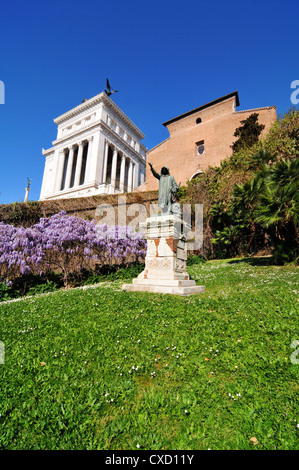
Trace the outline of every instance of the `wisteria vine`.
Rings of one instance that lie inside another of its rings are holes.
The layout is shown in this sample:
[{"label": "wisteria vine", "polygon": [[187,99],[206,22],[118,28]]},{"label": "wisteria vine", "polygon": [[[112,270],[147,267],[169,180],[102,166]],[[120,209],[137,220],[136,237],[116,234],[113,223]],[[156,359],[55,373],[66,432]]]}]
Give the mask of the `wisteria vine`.
[{"label": "wisteria vine", "polygon": [[144,260],[146,252],[146,241],[143,236],[130,227],[99,225],[93,220],[89,221],[75,216],[70,216],[63,211],[49,218],[43,218],[31,228],[17,227],[0,222],[0,281],[8,281],[16,279],[18,276],[30,273],[44,275],[56,269],[64,274],[65,283],[70,273],[80,271],[84,269],[92,269],[97,265],[117,264],[122,265]]}]

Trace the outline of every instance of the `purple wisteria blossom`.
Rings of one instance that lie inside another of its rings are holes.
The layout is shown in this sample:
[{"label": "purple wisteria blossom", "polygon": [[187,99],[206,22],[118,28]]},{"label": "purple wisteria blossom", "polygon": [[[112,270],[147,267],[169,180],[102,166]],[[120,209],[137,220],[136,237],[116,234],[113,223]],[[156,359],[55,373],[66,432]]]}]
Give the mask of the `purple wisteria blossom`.
[{"label": "purple wisteria blossom", "polygon": [[51,271],[58,271],[63,273],[66,281],[70,273],[79,271],[83,269],[93,269],[96,265],[117,264],[127,264],[144,259],[146,252],[146,242],[141,235],[136,232],[130,227],[124,227],[116,226],[112,227],[96,225],[94,220],[90,221],[73,216],[69,216],[63,211],[49,218],[41,218],[39,223],[29,228],[17,227],[0,223],[0,280],[11,280],[23,274],[32,273],[46,274]]}]

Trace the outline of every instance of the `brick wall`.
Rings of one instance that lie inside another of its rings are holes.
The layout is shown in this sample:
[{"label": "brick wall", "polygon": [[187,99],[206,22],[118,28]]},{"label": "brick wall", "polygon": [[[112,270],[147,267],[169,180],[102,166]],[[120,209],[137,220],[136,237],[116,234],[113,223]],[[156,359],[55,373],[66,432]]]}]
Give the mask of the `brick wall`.
[{"label": "brick wall", "polygon": [[[147,155],[147,162],[151,163],[156,171],[160,172],[162,166],[168,166],[177,183],[181,182],[182,185],[200,170],[205,171],[210,166],[218,166],[221,161],[232,154],[231,144],[237,139],[233,136],[236,128],[240,126],[240,122],[255,112],[259,115],[258,122],[265,125],[262,137],[269,131],[271,125],[276,119],[276,110],[275,106],[236,112],[235,107],[235,95],[229,98],[200,110],[165,124],[170,133],[169,138],[149,151]],[[147,164],[146,175],[146,182],[138,190],[143,191],[158,189],[158,182],[153,176]],[[204,153],[199,156],[197,148],[198,143],[204,143]],[[202,123],[195,123],[199,117]]]}]

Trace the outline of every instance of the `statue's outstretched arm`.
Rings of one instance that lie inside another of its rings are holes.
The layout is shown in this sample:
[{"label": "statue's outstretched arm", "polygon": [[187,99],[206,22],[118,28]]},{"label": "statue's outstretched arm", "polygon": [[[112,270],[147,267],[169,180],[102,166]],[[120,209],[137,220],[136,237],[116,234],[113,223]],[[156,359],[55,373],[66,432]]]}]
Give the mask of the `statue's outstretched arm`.
[{"label": "statue's outstretched arm", "polygon": [[160,174],[155,171],[151,163],[148,163],[151,169],[153,176],[159,180],[160,180]]}]

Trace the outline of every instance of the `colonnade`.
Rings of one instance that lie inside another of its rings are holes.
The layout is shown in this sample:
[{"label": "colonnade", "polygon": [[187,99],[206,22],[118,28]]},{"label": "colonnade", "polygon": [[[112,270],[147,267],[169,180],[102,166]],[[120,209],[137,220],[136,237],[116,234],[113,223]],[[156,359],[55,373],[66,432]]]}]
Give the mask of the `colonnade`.
[{"label": "colonnade", "polygon": [[111,185],[112,189],[122,192],[129,192],[136,188],[139,184],[139,165],[121,151],[113,144],[106,141],[105,146],[103,170],[102,181],[104,184]]},{"label": "colonnade", "polygon": [[[95,180],[96,175],[89,175],[89,168],[94,168],[97,172],[96,168],[97,164],[92,163],[92,147],[93,137],[88,138],[61,150],[59,156],[56,183],[56,190],[57,192],[73,188],[79,187],[89,182],[89,180]],[[109,187],[103,192],[129,192],[133,190],[140,184],[139,177],[139,163],[133,160],[127,155],[116,147],[117,146],[105,139],[103,154],[98,156],[102,161],[102,174],[98,176],[100,185],[105,185]]]},{"label": "colonnade", "polygon": [[90,159],[92,141],[92,137],[82,141],[77,144],[72,145],[62,150],[59,156],[59,163],[57,177],[57,190],[59,191],[83,185],[86,178],[87,168],[87,164]]}]

